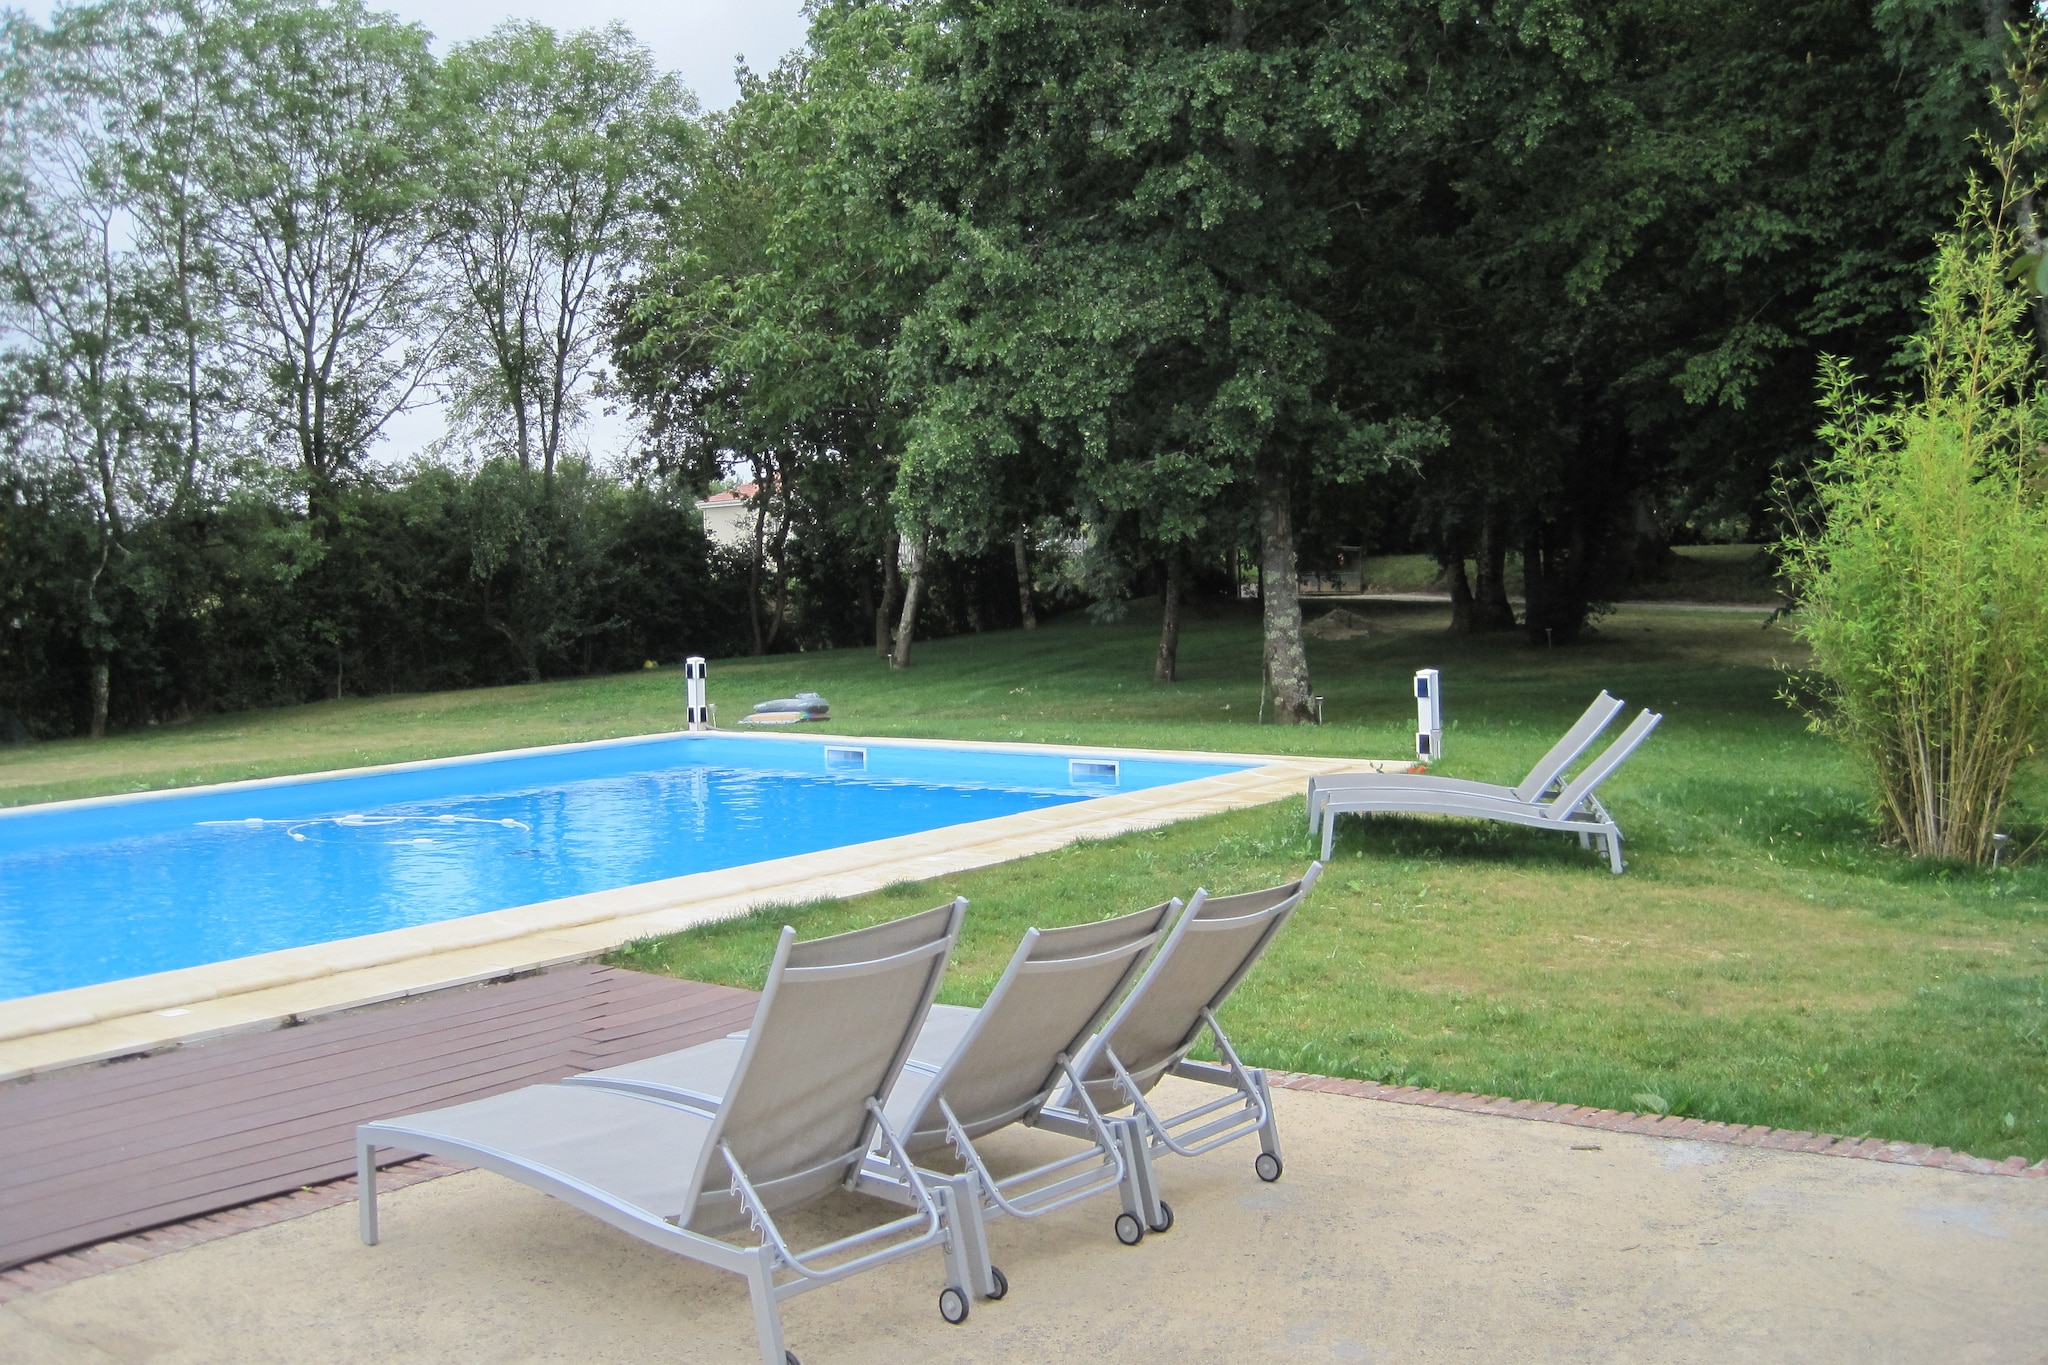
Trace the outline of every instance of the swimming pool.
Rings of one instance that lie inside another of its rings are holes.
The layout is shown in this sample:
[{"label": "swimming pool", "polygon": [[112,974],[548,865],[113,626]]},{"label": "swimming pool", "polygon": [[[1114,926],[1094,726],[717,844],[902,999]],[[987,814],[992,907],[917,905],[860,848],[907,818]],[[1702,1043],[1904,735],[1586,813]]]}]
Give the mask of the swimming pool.
[{"label": "swimming pool", "polygon": [[775,736],[674,735],[0,811],[0,999],[10,999],[883,839],[1232,772],[1244,765],[1092,754],[844,742]]}]

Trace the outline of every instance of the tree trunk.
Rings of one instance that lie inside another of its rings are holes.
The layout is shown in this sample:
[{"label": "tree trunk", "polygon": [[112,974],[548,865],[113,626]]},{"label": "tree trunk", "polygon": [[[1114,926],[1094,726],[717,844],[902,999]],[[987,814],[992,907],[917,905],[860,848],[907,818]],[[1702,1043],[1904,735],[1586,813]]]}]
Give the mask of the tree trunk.
[{"label": "tree trunk", "polygon": [[[864,617],[879,621],[879,611],[876,599],[875,583],[862,572],[859,576],[859,607]],[[836,638],[827,641],[827,647],[836,647],[837,643]]]},{"label": "tree trunk", "polygon": [[955,557],[952,561],[949,577],[960,600],[971,633],[983,633],[985,626],[979,595],[980,575],[969,566]]},{"label": "tree trunk", "polygon": [[1182,554],[1177,548],[1169,553],[1166,563],[1162,596],[1162,625],[1155,666],[1155,682],[1171,683],[1177,681],[1177,651],[1181,619],[1180,609],[1184,575]]},{"label": "tree trunk", "polygon": [[912,551],[911,574],[905,594],[891,659],[891,669],[904,669],[910,665],[912,644],[917,616],[926,583],[930,530],[927,526],[920,533]]},{"label": "tree trunk", "polygon": [[1472,590],[1465,571],[1464,556],[1461,548],[1453,548],[1446,571],[1452,607],[1450,633],[1463,635],[1474,633],[1474,604]]},{"label": "tree trunk", "polygon": [[1032,580],[1027,543],[1027,528],[1020,525],[1014,533],[1013,544],[1018,584],[1019,601],[1023,628],[1027,630],[1035,629],[1038,624],[1032,602]]},{"label": "tree trunk", "polygon": [[1260,471],[1258,521],[1261,544],[1261,587],[1265,665],[1272,691],[1275,723],[1300,724],[1313,720],[1310,676],[1303,645],[1291,508],[1291,481],[1285,468],[1274,460]]},{"label": "tree trunk", "polygon": [[778,638],[786,615],[790,577],[787,567],[787,547],[791,529],[792,513],[789,497],[785,492],[774,557],[777,575],[775,599],[764,643],[771,648]]},{"label": "tree trunk", "polygon": [[899,589],[900,532],[892,522],[885,538],[883,552],[881,597],[876,609],[874,648],[877,659],[888,659],[891,655],[891,620],[896,610],[896,595]]},{"label": "tree trunk", "polygon": [[110,693],[110,666],[106,656],[96,656],[93,660],[90,669],[90,737],[95,740],[104,739],[107,728]]},{"label": "tree trunk", "polygon": [[1505,560],[1508,546],[1505,520],[1493,506],[1489,505],[1481,524],[1481,536],[1476,562],[1476,581],[1473,608],[1473,633],[1486,633],[1510,630],[1516,627],[1516,617],[1505,588]]},{"label": "tree trunk", "polygon": [[767,510],[767,498],[757,487],[757,502],[749,568],[748,604],[751,633],[751,654],[756,657],[765,656],[766,648],[760,609],[761,581],[765,548],[765,534]]},{"label": "tree trunk", "polygon": [[1661,581],[1667,576],[1669,562],[1672,557],[1667,535],[1657,518],[1653,504],[1646,490],[1638,488],[1630,498],[1628,527],[1622,538],[1626,553],[1620,557],[1620,566],[1631,584]]}]

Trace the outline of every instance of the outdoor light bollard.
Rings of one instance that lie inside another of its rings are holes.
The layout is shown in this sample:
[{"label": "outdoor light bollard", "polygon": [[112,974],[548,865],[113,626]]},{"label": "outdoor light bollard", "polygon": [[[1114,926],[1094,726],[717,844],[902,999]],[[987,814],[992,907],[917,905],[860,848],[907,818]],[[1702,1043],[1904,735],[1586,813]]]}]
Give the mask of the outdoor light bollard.
[{"label": "outdoor light bollard", "polygon": [[1427,763],[1441,759],[1443,737],[1440,675],[1437,669],[1417,670],[1414,679],[1414,691],[1417,703],[1416,755],[1419,761]]},{"label": "outdoor light bollard", "polygon": [[699,656],[691,656],[685,659],[685,669],[688,731],[697,732],[711,728],[712,715],[706,699],[708,669],[706,660]]}]

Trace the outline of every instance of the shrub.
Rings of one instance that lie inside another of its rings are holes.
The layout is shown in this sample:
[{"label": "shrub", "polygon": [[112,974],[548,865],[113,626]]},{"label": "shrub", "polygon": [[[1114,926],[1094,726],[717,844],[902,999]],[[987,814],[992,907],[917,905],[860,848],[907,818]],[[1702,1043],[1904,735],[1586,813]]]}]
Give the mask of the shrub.
[{"label": "shrub", "polygon": [[[1923,331],[1915,342],[1920,392],[1879,403],[1862,398],[1842,361],[1823,360],[1824,441],[1830,453],[1818,465],[1812,518],[1799,522],[1784,544],[1785,568],[1801,599],[1798,631],[1811,647],[1815,727],[1840,737],[1865,760],[1876,779],[1886,833],[1916,855],[1987,862],[2015,767],[2033,750],[2048,702],[2048,491],[2042,486],[2048,421],[2031,332],[2038,258],[2027,253],[2025,219],[2036,187],[2019,169],[2031,152],[2034,94],[2000,99],[2014,131],[2010,143],[1992,152],[1995,186],[1973,175],[1955,232],[1938,239]],[[2017,89],[2035,89],[2026,72]]]}]

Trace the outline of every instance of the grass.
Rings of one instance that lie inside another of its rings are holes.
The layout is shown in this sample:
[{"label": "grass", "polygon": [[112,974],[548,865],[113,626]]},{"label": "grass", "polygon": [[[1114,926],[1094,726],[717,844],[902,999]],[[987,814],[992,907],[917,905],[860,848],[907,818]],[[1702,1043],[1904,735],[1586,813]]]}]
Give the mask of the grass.
[{"label": "grass", "polygon": [[[1655,580],[1632,584],[1622,592],[1623,599],[1632,602],[1685,602],[1774,606],[1783,600],[1774,577],[1774,566],[1759,544],[1674,546],[1672,557]],[[1362,563],[1365,591],[1373,593],[1449,591],[1435,557],[1426,555],[1367,557]],[[1511,554],[1506,561],[1506,589],[1518,599],[1523,591],[1520,557]],[[1476,581],[1477,565],[1467,560],[1468,581]]]},{"label": "grass", "polygon": [[[1990,1157],[2048,1157],[2048,871],[2037,860],[1987,873],[1914,864],[1876,844],[1864,782],[1833,746],[1809,734],[1776,696],[1796,642],[1755,614],[1624,606],[1582,646],[1544,652],[1511,638],[1451,639],[1439,607],[1368,604],[1366,637],[1309,645],[1330,725],[1300,730],[1258,725],[1258,639],[1250,613],[1220,606],[1187,622],[1180,685],[1149,683],[1153,628],[1139,613],[1118,627],[1062,619],[1041,629],[921,644],[913,670],[893,677],[861,650],[714,664],[713,696],[728,717],[751,701],[811,685],[832,699],[837,731],[1393,757],[1411,744],[1407,676],[1422,665],[1445,671],[1448,773],[1513,781],[1601,685],[1668,718],[1606,794],[1630,838],[1628,876],[1555,835],[1422,820],[1345,821],[1323,885],[1225,1012],[1235,1037],[1260,1064],[1363,1078],[1943,1144]],[[681,723],[680,675],[667,671],[536,687],[334,703],[0,753],[0,800],[18,801],[671,728]],[[1022,928],[1104,916],[1204,885],[1221,894],[1296,876],[1313,852],[1296,802],[1166,828],[844,902],[789,907],[621,950],[627,964],[734,984],[758,984],[777,925],[823,934],[966,894],[975,905],[944,999],[971,1004],[987,991]],[[2039,826],[2048,795],[2039,769],[2027,773],[2014,825],[2024,835]]]}]

